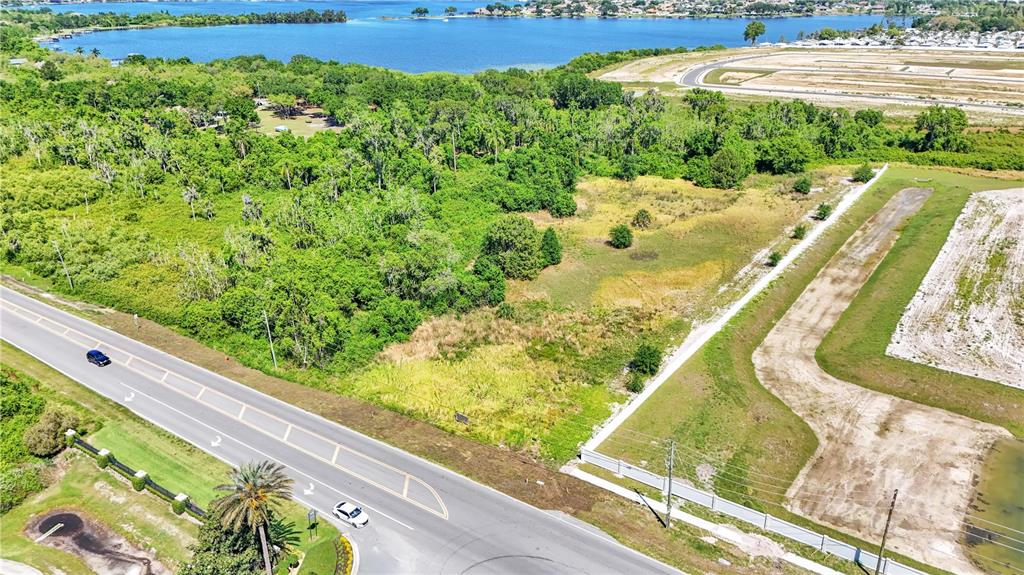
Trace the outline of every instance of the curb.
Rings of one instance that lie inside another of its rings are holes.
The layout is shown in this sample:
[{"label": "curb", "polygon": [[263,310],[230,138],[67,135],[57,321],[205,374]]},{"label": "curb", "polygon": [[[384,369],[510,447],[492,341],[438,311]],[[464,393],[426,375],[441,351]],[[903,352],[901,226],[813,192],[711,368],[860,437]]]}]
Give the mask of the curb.
[{"label": "curb", "polygon": [[341,534],[348,542],[351,548],[352,558],[352,567],[348,575],[357,575],[359,568],[359,556],[358,547],[354,540],[350,538],[347,534]]}]

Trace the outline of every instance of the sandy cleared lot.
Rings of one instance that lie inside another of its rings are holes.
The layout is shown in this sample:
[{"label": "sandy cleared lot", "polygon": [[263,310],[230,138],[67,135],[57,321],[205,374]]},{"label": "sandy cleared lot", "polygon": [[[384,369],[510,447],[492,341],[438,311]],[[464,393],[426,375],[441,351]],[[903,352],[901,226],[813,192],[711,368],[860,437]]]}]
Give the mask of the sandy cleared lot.
[{"label": "sandy cleared lot", "polygon": [[1020,65],[1020,57],[1012,54],[1000,56],[977,54],[931,52],[924,54],[911,50],[862,50],[824,51],[820,50],[790,51],[786,50],[728,64],[722,69],[741,68],[745,73],[757,68],[772,72],[768,75],[755,77],[742,84],[747,87],[770,89],[798,88],[802,90],[811,89],[825,93],[829,91],[890,96],[908,96],[926,98],[933,95],[967,102],[1024,103],[1024,69]]},{"label": "sandy cleared lot", "polygon": [[898,488],[900,496],[889,537],[891,548],[905,555],[960,574],[981,573],[964,555],[960,545],[963,516],[972,497],[974,478],[991,444],[998,438],[1011,436],[1001,428],[855,386],[826,374],[814,360],[817,347],[895,241],[901,223],[920,208],[932,190],[913,188],[900,191],[874,216],[858,229],[810,284],[755,351],[753,359],[759,380],[809,424],[819,440],[818,449],[787,492],[791,511],[873,542],[880,540],[889,496]]},{"label": "sandy cleared lot", "polygon": [[[706,63],[717,63],[700,85],[709,89],[718,89],[740,98],[796,98],[820,105],[859,108],[884,106],[893,115],[912,115],[936,99],[946,104],[961,105],[973,118],[995,123],[1017,125],[1024,110],[1024,61],[1019,54],[984,51],[951,51],[905,48],[899,50],[871,48],[830,49],[764,48],[758,47],[699,53],[677,54],[648,58],[620,64],[594,74],[601,79],[646,88],[653,84],[664,91],[675,91],[668,87],[669,82],[680,83],[689,71]],[[679,89],[695,84],[683,82]]]},{"label": "sandy cleared lot", "polygon": [[949,371],[983,378],[1024,389],[1024,188],[975,193],[970,199],[955,224],[950,235],[902,317],[887,349],[888,355],[926,364]]}]

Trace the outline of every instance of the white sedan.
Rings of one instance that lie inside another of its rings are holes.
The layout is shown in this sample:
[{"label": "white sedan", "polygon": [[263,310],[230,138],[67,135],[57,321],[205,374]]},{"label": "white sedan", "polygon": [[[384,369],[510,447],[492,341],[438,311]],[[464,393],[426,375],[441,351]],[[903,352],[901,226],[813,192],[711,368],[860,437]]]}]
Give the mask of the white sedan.
[{"label": "white sedan", "polygon": [[362,528],[368,523],[369,519],[368,515],[360,508],[349,502],[342,501],[336,504],[332,510],[333,515],[341,520],[346,522],[357,528]]}]

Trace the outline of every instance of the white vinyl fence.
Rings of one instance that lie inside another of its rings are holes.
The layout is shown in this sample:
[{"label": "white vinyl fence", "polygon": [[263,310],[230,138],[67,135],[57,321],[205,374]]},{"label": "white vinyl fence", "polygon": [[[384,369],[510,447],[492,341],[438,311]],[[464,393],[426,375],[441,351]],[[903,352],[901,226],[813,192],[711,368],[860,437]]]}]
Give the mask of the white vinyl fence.
[{"label": "white vinyl fence", "polygon": [[[772,532],[838,557],[859,563],[873,571],[878,560],[877,555],[859,548],[767,514],[719,497],[712,493],[698,489],[674,480],[672,484],[672,495],[750,524],[766,531]],[[633,465],[588,449],[582,449],[579,456],[582,462],[592,464],[619,475],[636,481],[665,493],[667,486],[667,478]],[[885,557],[880,572],[889,575],[927,575],[921,571]]]}]

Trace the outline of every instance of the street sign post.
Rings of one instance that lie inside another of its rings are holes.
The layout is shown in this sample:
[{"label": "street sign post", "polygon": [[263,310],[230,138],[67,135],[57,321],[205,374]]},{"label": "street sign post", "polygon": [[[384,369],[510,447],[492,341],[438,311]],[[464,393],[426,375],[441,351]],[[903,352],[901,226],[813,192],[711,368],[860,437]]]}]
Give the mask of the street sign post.
[{"label": "street sign post", "polygon": [[310,508],[307,514],[308,526],[307,531],[308,529],[310,540],[314,539],[317,534],[317,514],[316,509]]}]

